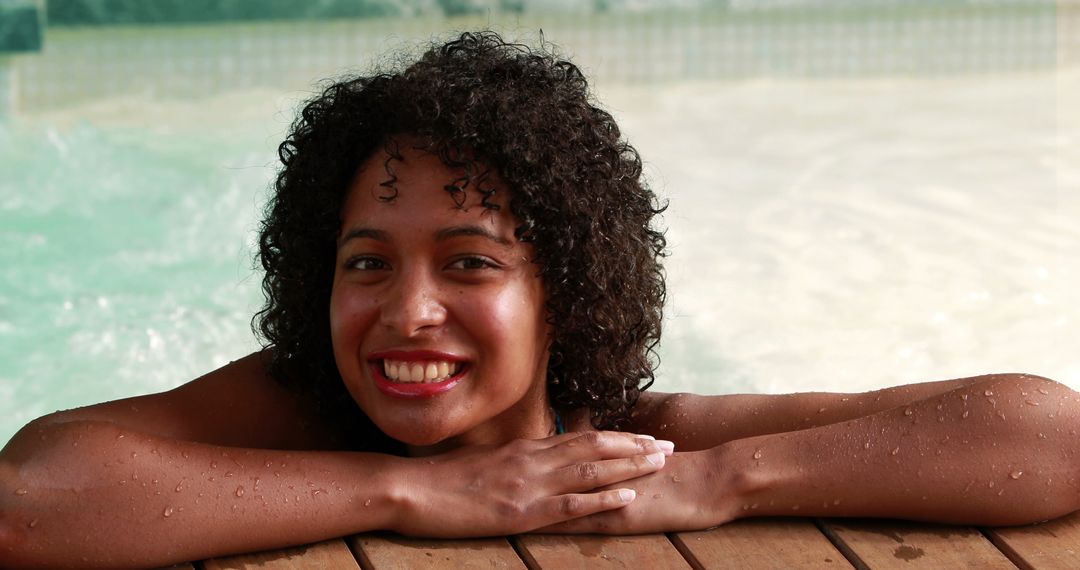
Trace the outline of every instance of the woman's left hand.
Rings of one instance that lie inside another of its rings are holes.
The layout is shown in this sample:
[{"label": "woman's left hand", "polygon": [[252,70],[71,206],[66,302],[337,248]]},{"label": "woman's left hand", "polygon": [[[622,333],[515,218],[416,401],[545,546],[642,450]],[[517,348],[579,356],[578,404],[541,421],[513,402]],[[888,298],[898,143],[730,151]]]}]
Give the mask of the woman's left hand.
[{"label": "woman's left hand", "polygon": [[691,452],[677,452],[668,458],[663,470],[632,480],[620,482],[619,486],[637,490],[637,499],[625,507],[595,514],[541,528],[532,532],[547,533],[576,533],[635,534],[685,530],[698,530],[722,524],[734,519],[739,508],[735,474],[732,469],[726,469],[719,456],[721,448]]}]

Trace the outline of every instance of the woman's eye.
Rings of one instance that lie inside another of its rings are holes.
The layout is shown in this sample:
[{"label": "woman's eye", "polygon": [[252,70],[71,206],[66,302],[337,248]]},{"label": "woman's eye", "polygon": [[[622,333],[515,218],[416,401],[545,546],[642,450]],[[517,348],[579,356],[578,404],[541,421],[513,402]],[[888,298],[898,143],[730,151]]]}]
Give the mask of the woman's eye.
[{"label": "woman's eye", "polygon": [[461,257],[450,264],[450,269],[469,270],[476,270],[496,267],[495,264],[486,258],[477,256]]},{"label": "woman's eye", "polygon": [[347,268],[363,271],[373,271],[388,269],[388,264],[382,260],[374,257],[358,257],[350,260],[347,264]]}]

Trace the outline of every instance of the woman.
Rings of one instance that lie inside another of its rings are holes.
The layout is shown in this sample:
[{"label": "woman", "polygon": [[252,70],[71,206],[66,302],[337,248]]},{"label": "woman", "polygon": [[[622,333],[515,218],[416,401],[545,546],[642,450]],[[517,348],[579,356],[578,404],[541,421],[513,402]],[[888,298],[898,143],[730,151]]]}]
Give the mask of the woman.
[{"label": "woman", "polygon": [[142,567],[292,544],[376,529],[433,537],[496,535],[529,531],[632,533],[702,528],[754,515],[883,516],[958,523],[1015,524],[1052,518],[1080,508],[1074,438],[1080,417],[1079,395],[1054,381],[1024,374],[1002,374],[910,385],[868,393],[704,396],[649,393],[665,291],[660,264],[665,238],[650,224],[661,209],[641,180],[640,160],[608,114],[592,105],[584,78],[572,64],[478,32],[434,48],[402,71],[338,82],[306,106],[280,150],[283,165],[262,231],[260,249],[267,305],[256,318],[267,348],[168,392],[51,414],[26,425],[0,453],[0,564],[13,567],[80,566]]}]

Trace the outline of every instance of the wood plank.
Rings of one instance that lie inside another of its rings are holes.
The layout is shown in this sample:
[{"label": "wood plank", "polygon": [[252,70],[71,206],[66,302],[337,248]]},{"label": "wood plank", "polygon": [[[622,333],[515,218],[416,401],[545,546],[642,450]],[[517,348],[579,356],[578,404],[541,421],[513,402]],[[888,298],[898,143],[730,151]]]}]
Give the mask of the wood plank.
[{"label": "wood plank", "polygon": [[1022,569],[1076,568],[1080,568],[1080,511],[1045,523],[1015,527],[987,528],[985,532],[993,543],[1015,564]]},{"label": "wood plank", "polygon": [[339,538],[318,543],[276,550],[211,559],[204,562],[204,569],[209,570],[237,570],[257,568],[261,570],[320,570],[324,569],[359,570],[359,565],[343,539]]},{"label": "wood plank", "polygon": [[888,569],[933,568],[947,568],[1014,569],[1013,564],[984,536],[976,529],[967,527],[886,520],[858,519],[824,519],[821,523],[824,530],[856,568]]},{"label": "wood plank", "polygon": [[690,565],[664,534],[625,536],[577,535],[555,535],[527,534],[513,538],[529,567],[550,570],[556,570],[626,568],[657,570],[677,569],[681,570],[690,569]]},{"label": "wood plank", "polygon": [[702,568],[738,568],[753,569],[796,568],[849,569],[853,567],[811,520],[786,518],[740,519],[710,530],[672,534],[671,540],[687,559],[694,561]]},{"label": "wood plank", "polygon": [[387,533],[369,533],[351,537],[347,539],[366,570],[409,570],[414,568],[447,569],[483,569],[500,568],[525,570],[525,565],[506,538],[493,538],[450,540],[418,539]]}]

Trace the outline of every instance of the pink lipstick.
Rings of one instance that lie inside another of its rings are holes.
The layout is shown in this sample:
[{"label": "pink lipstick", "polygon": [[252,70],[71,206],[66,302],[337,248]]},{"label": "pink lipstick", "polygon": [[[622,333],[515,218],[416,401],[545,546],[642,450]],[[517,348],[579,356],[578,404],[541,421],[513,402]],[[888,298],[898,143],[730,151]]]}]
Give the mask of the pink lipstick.
[{"label": "pink lipstick", "polygon": [[[433,397],[453,389],[464,377],[469,368],[461,357],[436,351],[411,351],[391,350],[369,354],[369,368],[375,384],[380,391],[391,397],[412,399]],[[457,371],[451,377],[438,381],[400,381],[389,378],[383,366],[394,366],[384,360],[406,364],[410,363],[422,366],[435,362],[457,364]]]}]

